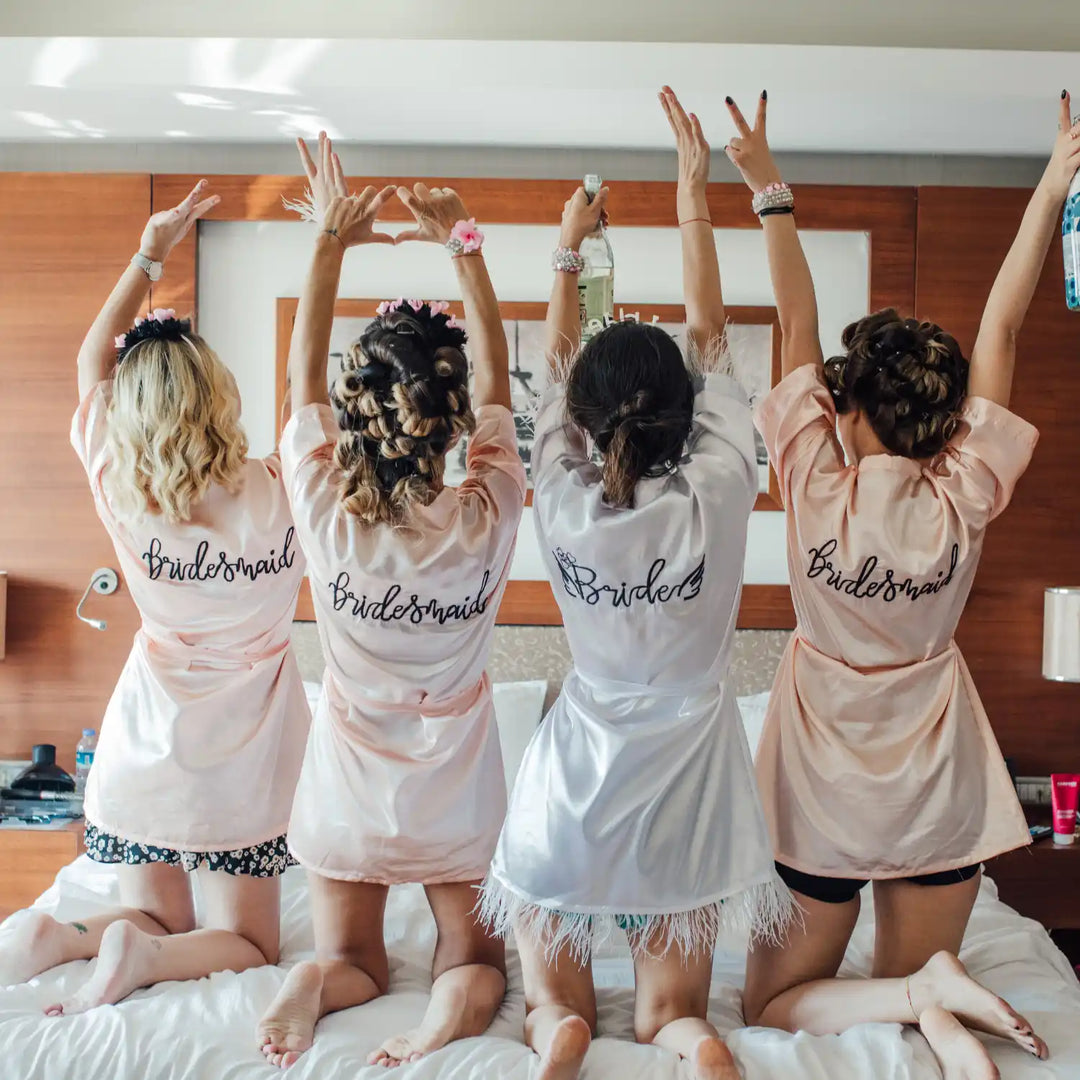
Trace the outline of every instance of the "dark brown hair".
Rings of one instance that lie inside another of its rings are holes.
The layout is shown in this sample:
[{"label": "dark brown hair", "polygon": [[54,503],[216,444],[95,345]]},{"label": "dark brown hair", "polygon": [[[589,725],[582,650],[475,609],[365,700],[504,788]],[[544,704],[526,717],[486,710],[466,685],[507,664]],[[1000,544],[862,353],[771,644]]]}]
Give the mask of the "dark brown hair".
[{"label": "dark brown hair", "polygon": [[694,392],[692,382],[677,344],[665,331],[651,325],[620,321],[607,327],[588,342],[572,366],[567,383],[567,398],[570,420],[590,434],[603,459],[602,483],[606,503],[619,508],[633,507],[636,484],[642,479],[673,471],[681,459],[691,427]]},{"label": "dark brown hair", "polygon": [[429,505],[443,488],[446,453],[460,437],[476,427],[468,391],[468,364],[462,348],[467,336],[441,313],[433,315],[427,303],[415,310],[406,302],[372,321],[350,348],[330,395],[341,431],[334,458],[344,473],[340,494],[343,507],[366,523],[402,524],[411,505]]},{"label": "dark brown hair", "polygon": [[955,339],[935,324],[901,317],[895,309],[886,309],[867,316],[847,326],[841,338],[846,352],[825,362],[825,376],[839,413],[862,410],[882,445],[895,454],[917,459],[933,457],[943,451],[955,430],[959,411],[966,395],[969,364]]}]

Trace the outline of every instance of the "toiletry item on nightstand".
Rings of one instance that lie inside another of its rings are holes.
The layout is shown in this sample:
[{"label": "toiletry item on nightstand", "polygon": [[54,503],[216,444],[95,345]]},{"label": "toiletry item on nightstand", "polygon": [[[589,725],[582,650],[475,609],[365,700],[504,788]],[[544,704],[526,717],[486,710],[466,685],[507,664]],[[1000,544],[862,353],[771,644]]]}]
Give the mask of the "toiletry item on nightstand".
[{"label": "toiletry item on nightstand", "polygon": [[1078,798],[1080,794],[1080,774],[1051,774],[1051,789],[1053,824],[1053,839],[1056,844],[1066,845],[1074,843],[1076,827]]}]

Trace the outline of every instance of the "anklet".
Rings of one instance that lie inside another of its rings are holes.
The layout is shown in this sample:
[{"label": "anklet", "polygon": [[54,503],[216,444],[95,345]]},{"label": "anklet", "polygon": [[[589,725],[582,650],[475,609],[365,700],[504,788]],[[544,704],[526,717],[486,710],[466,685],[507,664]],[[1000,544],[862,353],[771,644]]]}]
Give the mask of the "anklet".
[{"label": "anklet", "polygon": [[905,990],[909,1007],[914,1018],[914,1022],[918,1025],[919,1021],[918,1014],[915,1012],[910,991],[910,976],[905,978]]}]

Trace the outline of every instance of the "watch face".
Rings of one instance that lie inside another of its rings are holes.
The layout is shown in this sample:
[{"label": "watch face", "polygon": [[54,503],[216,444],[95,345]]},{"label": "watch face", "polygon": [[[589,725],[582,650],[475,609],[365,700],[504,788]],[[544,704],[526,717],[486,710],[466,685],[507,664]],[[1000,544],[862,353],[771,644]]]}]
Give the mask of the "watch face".
[{"label": "watch face", "polygon": [[163,265],[159,262],[150,262],[146,272],[150,280],[156,282],[162,277]]}]

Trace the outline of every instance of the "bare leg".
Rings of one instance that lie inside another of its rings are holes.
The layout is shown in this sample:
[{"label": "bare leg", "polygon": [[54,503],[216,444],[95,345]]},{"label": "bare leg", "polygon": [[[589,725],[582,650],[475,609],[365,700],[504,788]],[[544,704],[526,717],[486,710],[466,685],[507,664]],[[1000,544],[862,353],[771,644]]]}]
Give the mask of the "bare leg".
[{"label": "bare leg", "polygon": [[[1004,1001],[972,978],[957,957],[970,914],[979,890],[981,873],[968,881],[946,886],[925,886],[903,880],[874,882],[874,893],[878,932],[875,941],[873,976],[888,979],[910,975],[909,988],[915,1013],[920,1015],[928,1008],[937,1007],[951,1013],[963,1026],[1015,1041],[1028,1052],[1043,1059],[1049,1055],[1045,1043],[1033,1033],[1031,1025]],[[972,1040],[984,1055],[982,1045]]]},{"label": "bare leg", "polygon": [[421,1024],[415,1029],[387,1040],[369,1056],[368,1063],[392,1066],[416,1060],[454,1040],[482,1034],[489,1026],[502,1001],[506,987],[504,946],[501,940],[491,937],[474,917],[479,881],[465,883],[435,884],[424,887],[436,921],[438,936],[433,962],[431,998]]},{"label": "bare leg", "polygon": [[[744,1016],[748,1025],[763,1025],[790,1031],[805,1030],[814,1033],[836,1033],[850,1025],[839,1026],[826,1008],[815,1013],[812,997],[809,1007],[803,1007],[806,988],[834,982],[859,914],[860,897],[841,904],[826,903],[795,893],[795,898],[802,909],[803,921],[790,924],[785,942],[777,946],[755,941],[747,959],[747,975],[744,996]],[[853,1001],[866,990],[863,982],[836,980],[839,984],[850,988]],[[817,1030],[826,1025],[829,1031]]]},{"label": "bare leg", "polygon": [[740,1074],[729,1051],[716,1030],[706,1019],[712,968],[712,948],[688,955],[675,947],[658,956],[663,943],[658,940],[647,944],[645,952],[634,959],[636,992],[634,1022],[635,1036],[638,1042],[657,1045],[692,1061],[696,1080],[738,1080]]},{"label": "bare leg", "polygon": [[97,964],[88,980],[71,997],[46,1009],[47,1015],[74,1014],[102,1005],[116,1003],[138,988],[166,981],[198,979],[220,970],[241,971],[268,963],[267,951],[276,960],[280,882],[275,878],[262,879],[207,870],[204,875],[208,927],[180,934],[149,934],[135,923],[124,919],[112,923],[102,932]]},{"label": "bare leg", "polygon": [[546,960],[544,946],[519,933],[517,941],[522,965],[526,997],[525,1041],[542,1059],[535,1080],[576,1080],[596,1027],[596,1002],[590,961],[579,966],[564,949],[550,963]]},{"label": "bare leg", "polygon": [[312,1044],[316,1022],[325,1014],[360,1005],[386,992],[390,979],[382,931],[388,887],[370,883],[342,881],[308,872],[314,926],[317,961],[296,964],[257,1027],[257,1042],[270,1063],[285,1068],[293,1064]]},{"label": "bare leg", "polygon": [[[814,1034],[838,1034],[859,1023],[878,1022],[915,1023],[925,1010],[935,1008],[962,1016],[966,1024],[1013,1040],[1035,1056],[1045,1056],[1045,1045],[1032,1033],[1029,1025],[1000,1000],[971,979],[953,954],[959,947],[979,882],[975,880],[948,886],[921,886],[906,882],[878,883],[874,898],[885,901],[878,913],[878,943],[874,971],[893,976],[868,979],[835,979],[858,912],[858,899],[847,904],[826,904],[797,894],[804,911],[804,927],[791,927],[785,948],[757,945],[749,957],[745,1007],[747,1022]],[[899,940],[906,927],[919,926],[917,940],[909,944]],[[948,944],[950,953],[937,951]]]},{"label": "bare leg", "polygon": [[76,960],[88,960],[98,955],[103,932],[116,921],[126,920],[150,935],[188,932],[195,927],[194,909],[187,875],[181,868],[160,864],[141,866],[117,866],[123,907],[85,920],[62,923],[42,912],[28,911],[0,940],[0,986],[24,982],[53,967]]}]

